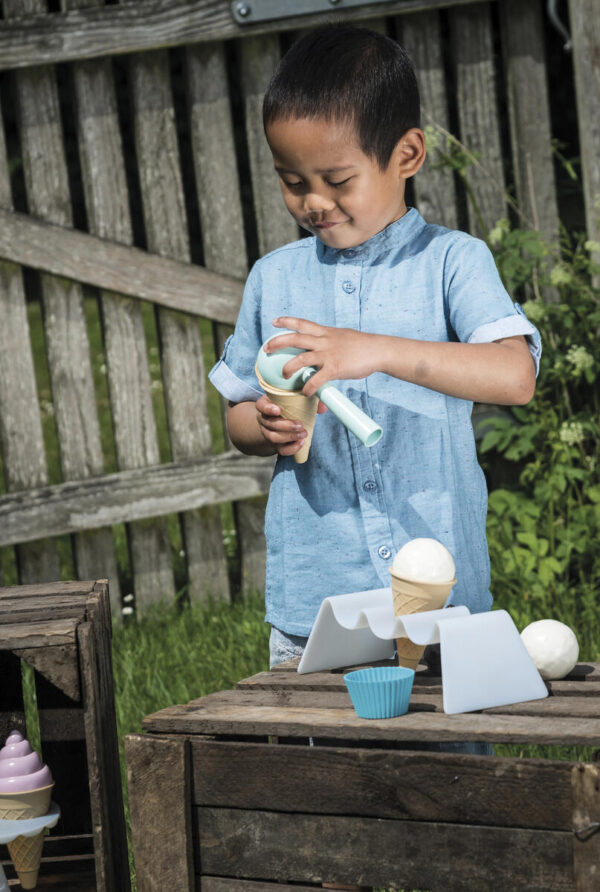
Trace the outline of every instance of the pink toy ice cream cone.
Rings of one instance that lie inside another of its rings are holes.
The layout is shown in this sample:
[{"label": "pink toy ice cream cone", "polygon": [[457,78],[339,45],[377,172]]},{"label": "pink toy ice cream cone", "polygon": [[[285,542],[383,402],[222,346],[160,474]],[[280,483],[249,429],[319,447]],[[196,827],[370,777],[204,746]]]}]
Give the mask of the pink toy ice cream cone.
[{"label": "pink toy ice cream cone", "polygon": [[[12,731],[7,738],[5,746],[0,750],[0,819],[15,820],[22,820],[46,815],[49,809],[53,782],[51,773],[47,765],[43,764],[37,753],[33,751],[28,741],[17,731]],[[45,830],[33,837],[18,836],[8,847],[9,852],[23,889],[34,889],[37,884],[37,880]]]},{"label": "pink toy ice cream cone", "polygon": [[[397,554],[390,570],[394,615],[398,616],[440,609],[444,606],[453,586],[456,582],[454,562],[451,555],[442,544],[433,539],[417,538],[406,543]],[[420,661],[425,648],[410,641],[407,637],[397,638],[398,664],[415,670]]]}]

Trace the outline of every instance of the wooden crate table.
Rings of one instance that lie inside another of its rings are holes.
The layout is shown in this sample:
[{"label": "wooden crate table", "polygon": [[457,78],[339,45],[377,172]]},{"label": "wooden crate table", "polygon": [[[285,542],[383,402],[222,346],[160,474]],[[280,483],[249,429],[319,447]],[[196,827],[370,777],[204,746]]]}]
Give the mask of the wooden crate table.
[{"label": "wooden crate table", "polygon": [[143,720],[143,734],[128,735],[126,746],[134,850],[139,892],[294,892],[326,882],[354,883],[383,888],[480,892],[485,890],[541,892],[600,891],[600,829],[600,773],[598,764],[550,759],[491,757],[417,750],[418,742],[475,741],[600,747],[600,664],[579,664],[567,679],[549,683],[549,698],[455,716],[443,713],[441,679],[424,670],[417,673],[408,715],[386,720],[361,720],[352,708],[341,670],[298,675],[292,663],[238,682],[237,687],[159,711]]},{"label": "wooden crate table", "polygon": [[[0,588],[0,746],[14,727],[34,741],[39,733],[42,758],[50,767],[55,785],[51,796],[62,812],[56,826],[45,839],[37,888],[59,892],[129,892],[130,882],[114,703],[111,650],[111,620],[107,580],[84,582],[61,582]],[[0,857],[11,887],[21,888],[4,845]],[[22,661],[34,669],[33,690],[24,695]]]}]

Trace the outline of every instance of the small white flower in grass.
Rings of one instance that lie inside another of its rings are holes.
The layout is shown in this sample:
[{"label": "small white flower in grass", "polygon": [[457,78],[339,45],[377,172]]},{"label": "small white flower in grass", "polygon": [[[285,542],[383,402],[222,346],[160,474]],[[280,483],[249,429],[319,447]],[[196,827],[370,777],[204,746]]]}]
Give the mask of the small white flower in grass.
[{"label": "small white flower in grass", "polygon": [[99,370],[102,375],[106,375],[107,371],[107,369],[106,364],[102,363],[99,368]]},{"label": "small white flower in grass", "polygon": [[576,445],[583,442],[585,438],[585,434],[583,426],[580,422],[574,421],[565,421],[560,428],[559,435],[560,440],[567,445]]},{"label": "small white flower in grass", "polygon": [[124,596],[123,601],[126,603],[131,603],[134,599],[134,595],[131,593],[129,593]]},{"label": "small white flower in grass", "polygon": [[183,558],[184,556],[185,558],[186,554],[185,550],[181,549],[179,552],[179,556]]},{"label": "small white flower in grass", "polygon": [[130,606],[124,606],[121,611],[123,616],[132,615],[134,612],[134,608]]}]

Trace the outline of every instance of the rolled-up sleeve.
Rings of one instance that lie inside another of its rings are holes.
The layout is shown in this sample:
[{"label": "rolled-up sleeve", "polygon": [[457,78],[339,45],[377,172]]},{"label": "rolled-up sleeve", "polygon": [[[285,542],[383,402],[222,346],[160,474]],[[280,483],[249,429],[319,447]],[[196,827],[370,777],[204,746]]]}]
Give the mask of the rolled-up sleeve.
[{"label": "rolled-up sleeve", "polygon": [[260,298],[257,276],[251,272],[247,280],[240,310],[234,332],[226,341],[220,358],[208,374],[209,379],[223,397],[233,402],[255,401],[263,394],[254,371],[257,353],[261,345]]},{"label": "rolled-up sleeve", "polygon": [[541,337],[537,329],[527,318],[520,305],[512,301],[502,283],[493,257],[485,242],[462,234],[453,244],[447,253],[445,269],[447,304],[447,315],[450,325],[458,340],[467,343],[487,343],[510,337],[521,335],[525,337],[533,359],[537,377],[542,350]]}]

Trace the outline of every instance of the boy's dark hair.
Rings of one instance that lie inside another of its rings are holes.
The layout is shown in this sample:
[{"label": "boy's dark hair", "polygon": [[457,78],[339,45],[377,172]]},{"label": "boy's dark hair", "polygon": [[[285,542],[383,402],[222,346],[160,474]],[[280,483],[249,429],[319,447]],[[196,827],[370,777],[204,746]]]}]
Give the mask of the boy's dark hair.
[{"label": "boy's dark hair", "polygon": [[271,121],[292,118],[321,118],[352,122],[356,128],[361,148],[366,155],[375,159],[381,169],[387,168],[394,147],[407,130],[420,125],[420,102],[417,81],[411,60],[401,46],[393,40],[370,29],[337,24],[319,27],[298,40],[281,60],[268,86],[263,102],[263,121],[265,128]]}]

